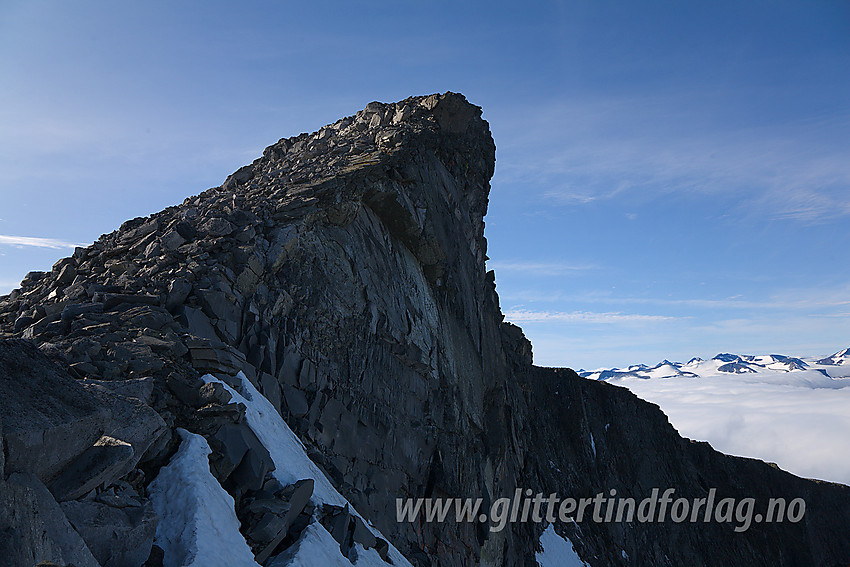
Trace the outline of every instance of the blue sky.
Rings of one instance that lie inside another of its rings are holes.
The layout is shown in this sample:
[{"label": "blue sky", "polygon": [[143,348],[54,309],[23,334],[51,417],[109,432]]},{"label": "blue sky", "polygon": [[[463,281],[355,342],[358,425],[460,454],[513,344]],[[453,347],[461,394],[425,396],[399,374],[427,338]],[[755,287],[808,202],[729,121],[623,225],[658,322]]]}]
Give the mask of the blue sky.
[{"label": "blue sky", "polygon": [[0,290],[8,293],[29,270],[45,270],[72,250],[65,245],[90,242],[129,218],[149,214],[215,185],[281,137],[312,131],[375,100],[394,101],[411,95],[456,90],[483,107],[497,143],[497,161],[486,231],[503,309],[532,339],[538,364],[591,368],[711,356],[720,351],[825,355],[850,345],[850,230],[850,5],[843,1],[755,2],[537,2],[530,6],[497,2],[235,3],[203,2],[4,2],[0,4]]}]

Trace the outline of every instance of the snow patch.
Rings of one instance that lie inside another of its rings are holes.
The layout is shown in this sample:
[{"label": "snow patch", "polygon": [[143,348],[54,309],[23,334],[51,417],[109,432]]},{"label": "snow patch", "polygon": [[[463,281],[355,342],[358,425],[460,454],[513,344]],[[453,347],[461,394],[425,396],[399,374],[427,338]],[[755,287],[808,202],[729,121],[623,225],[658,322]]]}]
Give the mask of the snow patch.
[{"label": "snow patch", "polygon": [[[339,552],[339,545],[320,523],[315,522],[306,528],[297,542],[283,553],[277,556],[267,567],[351,567],[352,563]],[[388,567],[387,563],[383,561],[374,549],[366,550],[359,544],[355,544],[355,551],[357,558],[354,564],[355,567]]]},{"label": "snow patch", "polygon": [[[276,467],[272,474],[284,485],[292,484],[301,479],[310,478],[314,479],[314,489],[311,500],[318,508],[323,503],[343,507],[348,506],[351,514],[360,517],[374,535],[388,541],[380,532],[369,524],[334,487],[330,481],[308,456],[302,443],[273,406],[254,386],[241,371],[235,379],[239,381],[238,390],[212,375],[206,375],[201,378],[207,383],[221,383],[232,396],[231,403],[243,403],[246,408],[246,420],[250,428],[268,451]],[[286,559],[274,560],[275,567],[289,566],[342,565],[350,567],[352,563],[341,554],[339,545],[316,519],[302,534],[298,542],[285,554]],[[385,567],[389,566],[374,549],[366,550],[356,543],[356,567]],[[412,567],[402,554],[390,544],[388,554],[392,564],[398,567]],[[325,560],[325,555],[333,558]]]},{"label": "snow patch", "polygon": [[246,419],[250,428],[268,451],[276,467],[272,474],[284,485],[294,484],[298,480],[309,478],[314,479],[314,489],[311,501],[317,504],[324,503],[344,507],[347,502],[336,490],[331,483],[307,455],[302,443],[281,417],[275,408],[253,385],[241,371],[235,379],[242,381],[239,391],[212,375],[206,375],[201,378],[207,383],[221,383],[232,396],[231,403],[243,403],[246,407]]},{"label": "snow patch", "polygon": [[239,523],[234,508],[234,500],[220,485],[210,471],[208,457],[212,451],[204,437],[177,429],[182,440],[177,452],[149,486],[149,495],[159,519],[155,535],[155,543],[164,550],[164,567],[203,567],[211,565],[227,565],[237,567],[259,567],[248,545],[239,531]]}]

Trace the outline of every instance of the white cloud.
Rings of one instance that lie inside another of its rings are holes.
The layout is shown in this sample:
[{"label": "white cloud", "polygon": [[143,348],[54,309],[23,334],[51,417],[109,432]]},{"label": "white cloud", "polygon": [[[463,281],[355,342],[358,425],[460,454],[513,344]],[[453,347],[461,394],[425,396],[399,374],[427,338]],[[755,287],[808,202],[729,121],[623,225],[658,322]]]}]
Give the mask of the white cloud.
[{"label": "white cloud", "polygon": [[671,321],[679,318],[657,315],[627,314],[615,312],[608,312],[604,313],[580,311],[567,312],[557,311],[530,311],[522,309],[505,312],[506,319],[515,323],[528,322],[552,322],[557,321],[587,323],[618,323],[651,322]]},{"label": "white cloud", "polygon": [[498,272],[518,272],[529,273],[539,275],[564,275],[577,272],[593,270],[597,267],[590,265],[577,265],[555,262],[536,262],[514,261],[487,261],[487,268],[496,270],[498,276]]},{"label": "white cloud", "polygon": [[745,381],[738,375],[723,376],[708,376],[697,379],[626,379],[613,382],[631,389],[642,398],[659,405],[682,435],[693,439],[709,441],[715,449],[730,454],[757,458],[777,463],[782,468],[798,475],[850,484],[850,444],[845,433],[850,429],[850,415],[846,411],[850,404],[850,387],[836,388],[808,387],[803,380],[796,384],[764,383]]},{"label": "white cloud", "polygon": [[[792,288],[778,290],[763,299],[755,300],[744,298],[740,295],[723,298],[672,298],[619,296],[604,292],[572,294],[556,290],[554,291],[529,289],[500,292],[500,299],[505,300],[514,300],[518,302],[575,302],[585,304],[630,305],[651,305],[665,307],[686,307],[710,309],[753,310],[807,310],[843,308],[850,304],[850,285],[839,285],[830,287]],[[839,316],[833,312],[822,316]]]},{"label": "white cloud", "polygon": [[552,191],[548,191],[543,194],[544,197],[558,202],[562,204],[572,205],[573,204],[587,204],[602,199],[610,198],[611,195],[594,194],[575,192],[568,190],[554,190]]},{"label": "white cloud", "polygon": [[19,247],[34,247],[54,249],[59,249],[81,247],[85,247],[85,244],[73,243],[51,238],[32,237],[28,237],[4,235],[0,235],[0,245],[9,245]]},{"label": "white cloud", "polygon": [[0,280],[0,294],[3,294],[10,290],[17,288],[20,284],[20,281],[10,280]]}]

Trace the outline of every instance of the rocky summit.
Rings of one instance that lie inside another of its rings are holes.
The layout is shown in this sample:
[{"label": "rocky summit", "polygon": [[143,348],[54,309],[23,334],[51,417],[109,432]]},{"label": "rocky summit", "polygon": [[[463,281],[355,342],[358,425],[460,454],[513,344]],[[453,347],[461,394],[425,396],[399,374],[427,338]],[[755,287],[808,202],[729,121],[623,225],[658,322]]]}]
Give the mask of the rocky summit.
[{"label": "rocky summit", "polygon": [[611,492],[640,498],[669,487],[685,498],[704,498],[711,492],[734,499],[804,498],[804,520],[755,524],[740,532],[735,521],[555,522],[554,528],[590,566],[828,566],[850,564],[850,487],[798,478],[761,461],[727,456],[678,435],[658,408],[620,387],[579,377],[572,370],[534,367],[528,340],[501,315],[492,272],[485,271],[484,220],[496,148],[480,109],[459,94],[450,93],[377,103],[312,133],[280,140],[217,186],[149,217],[133,219],[44,272],[31,272],[11,295],[0,298],[0,400],[3,446],[0,468],[0,543],[4,564],[98,566],[183,565],[534,565],[546,522],[510,522],[500,531],[480,521],[397,520],[396,498],[482,498],[485,507],[519,489],[576,498]]}]

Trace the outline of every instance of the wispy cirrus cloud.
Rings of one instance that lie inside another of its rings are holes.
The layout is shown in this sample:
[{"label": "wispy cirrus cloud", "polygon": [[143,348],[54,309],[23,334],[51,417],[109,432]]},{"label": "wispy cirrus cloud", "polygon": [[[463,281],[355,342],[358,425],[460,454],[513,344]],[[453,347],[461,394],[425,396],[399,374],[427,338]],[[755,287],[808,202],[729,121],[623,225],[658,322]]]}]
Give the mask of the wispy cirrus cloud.
[{"label": "wispy cirrus cloud", "polygon": [[[816,222],[850,215],[850,162],[845,158],[850,148],[850,115],[803,119],[792,122],[742,125],[716,106],[729,93],[689,93],[687,97],[641,97],[562,101],[537,109],[537,114],[521,126],[528,132],[500,150],[499,182],[527,183],[546,188],[539,196],[551,203],[577,206],[618,198],[628,192],[649,197],[684,191],[735,196],[740,211],[781,219]],[[684,99],[693,107],[682,108]],[[703,113],[694,109],[703,105]]]},{"label": "wispy cirrus cloud", "polygon": [[583,192],[579,190],[563,189],[546,191],[543,196],[548,199],[558,202],[562,204],[573,205],[588,204],[603,199],[611,198],[614,195],[596,194],[589,192]]},{"label": "wispy cirrus cloud", "polygon": [[0,245],[8,245],[18,247],[33,247],[53,249],[60,249],[80,247],[86,246],[86,244],[74,243],[52,238],[16,236],[6,235],[0,235]]},{"label": "wispy cirrus cloud", "polygon": [[538,275],[564,275],[598,269],[598,267],[593,265],[572,264],[557,262],[510,261],[487,261],[487,268],[495,270],[498,272],[517,272],[528,273]]},{"label": "wispy cirrus cloud", "polygon": [[505,312],[506,319],[516,323],[529,322],[568,322],[606,324],[659,322],[676,320],[681,318],[659,315],[631,314],[616,312],[598,312],[576,311],[571,312],[555,311],[532,311],[520,309]]},{"label": "wispy cirrus cloud", "polygon": [[[558,290],[536,290],[532,289],[518,290],[507,293],[500,293],[501,298],[519,303],[534,302],[577,302],[583,304],[624,305],[650,305],[660,307],[678,307],[704,309],[753,310],[766,310],[815,311],[819,309],[845,309],[850,303],[850,285],[842,285],[814,288],[789,288],[776,291],[760,299],[748,299],[741,296],[718,298],[685,297],[681,298],[665,297],[639,297],[601,293],[569,293]],[[822,316],[837,316],[834,311]]]}]

